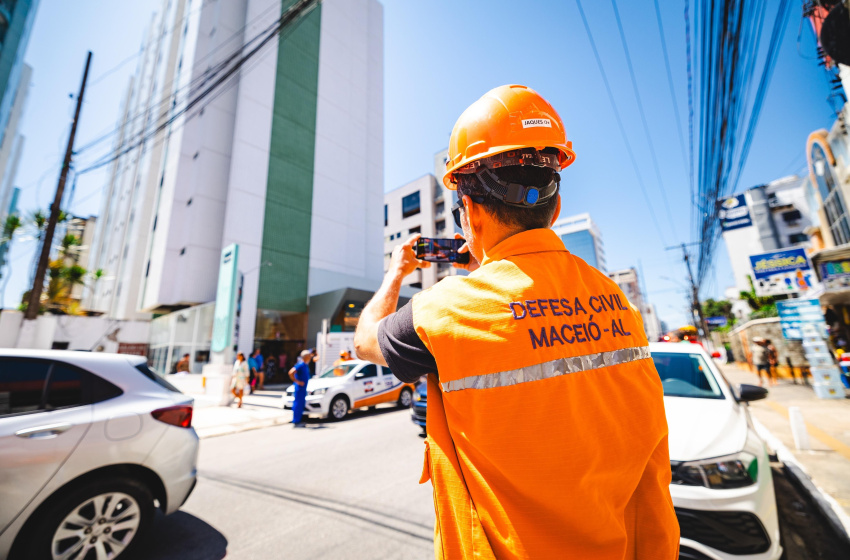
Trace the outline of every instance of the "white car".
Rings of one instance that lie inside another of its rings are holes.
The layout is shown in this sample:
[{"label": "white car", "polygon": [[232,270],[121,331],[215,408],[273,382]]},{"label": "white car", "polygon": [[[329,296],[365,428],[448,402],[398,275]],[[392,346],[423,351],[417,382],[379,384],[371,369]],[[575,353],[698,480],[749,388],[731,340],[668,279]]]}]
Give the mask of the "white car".
[{"label": "white car", "polygon": [[[389,368],[361,360],[351,360],[329,368],[324,373],[308,380],[305,414],[340,420],[348,414],[349,410],[373,406],[383,403],[393,403],[406,408],[411,405],[415,385],[403,383],[393,375]],[[291,409],[294,401],[294,385],[288,388],[284,400],[284,408]]]},{"label": "white car", "polygon": [[166,514],[174,512],[186,501],[196,482],[198,438],[191,425],[193,402],[147,367],[144,357],[83,352],[0,349],[0,559],[104,560],[129,556],[143,543],[157,506]]},{"label": "white car", "polygon": [[681,530],[681,560],[776,560],[782,555],[777,509],[768,452],[764,443],[754,431],[746,402],[763,398],[767,395],[766,389],[742,384],[737,392],[733,391],[710,356],[699,345],[683,343],[651,343],[650,350],[664,388],[664,399],[669,431],[669,444],[672,474],[671,494]]}]

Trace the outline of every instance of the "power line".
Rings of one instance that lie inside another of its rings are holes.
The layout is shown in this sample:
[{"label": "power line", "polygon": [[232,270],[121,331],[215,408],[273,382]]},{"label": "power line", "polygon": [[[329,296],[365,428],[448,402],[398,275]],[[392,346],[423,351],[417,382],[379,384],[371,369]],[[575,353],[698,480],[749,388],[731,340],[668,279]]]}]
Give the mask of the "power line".
[{"label": "power line", "polygon": [[238,71],[267,44],[293,22],[310,12],[318,4],[318,0],[300,0],[283,14],[280,19],[246,44],[247,45],[256,41],[265,33],[266,34],[255,47],[241,57],[216,80],[181,108],[172,112],[170,116],[150,131],[145,131],[136,138],[118,148],[111,154],[94,162],[78,173],[82,175],[109,164],[129,152],[138,147],[167,128],[179,118],[196,106],[204,99],[210,95]]},{"label": "power line", "polygon": [[[185,93],[187,97],[191,95],[192,91],[202,86],[219,73],[258,37],[262,35],[262,32],[246,43],[240,44],[238,48],[231,52],[221,61],[210,67],[206,71],[175,90],[154,105],[148,106],[137,114],[130,117],[124,122],[87,142],[77,149],[75,153],[80,154],[85,152],[104,141],[112,138],[121,131],[122,126],[131,127],[140,120],[147,119],[153,109],[163,109],[180,101],[180,97]],[[239,29],[194,62],[196,66],[211,58],[225,46],[231,43],[234,39],[241,38],[246,30],[257,23],[271,12],[277,9],[277,5],[272,5],[249,21]],[[186,14],[166,32],[159,35],[160,41],[179,28],[183,22],[191,16],[202,10],[202,6],[194,11]],[[162,91],[167,91],[173,86],[179,75],[175,74],[171,79],[162,86]],[[143,47],[139,52],[123,62],[136,58],[146,51]],[[279,19],[271,26],[266,28],[265,32],[278,23]],[[98,79],[104,78],[105,74]]]},{"label": "power line", "polygon": [[[693,156],[692,152],[686,156],[685,142],[683,136],[683,128],[672,76],[671,68],[659,4],[658,0],[654,0],[654,3],[662,48],[668,81],[668,85],[674,108],[674,114],[676,122],[676,129],[683,158],[683,164],[687,175],[688,162]],[[693,188],[691,188],[691,201],[693,205],[694,193]]]},{"label": "power line", "polygon": [[650,216],[660,240],[663,242],[664,237],[662,233],[645,185],[639,170],[636,159],[630,144],[606,74],[586,17],[580,0],[575,0],[589,40],[596,62],[601,74],[620,132],[641,190],[646,201]]},{"label": "power line", "polygon": [[637,101],[639,113],[650,152],[654,169],[661,193],[664,206],[674,238],[678,237],[676,233],[672,216],[669,206],[668,198],[661,174],[659,165],[653,142],[650,134],[648,124],[637,84],[636,79],[619,12],[616,0],[612,0],[615,17],[627,63],[628,68],[635,97]]}]

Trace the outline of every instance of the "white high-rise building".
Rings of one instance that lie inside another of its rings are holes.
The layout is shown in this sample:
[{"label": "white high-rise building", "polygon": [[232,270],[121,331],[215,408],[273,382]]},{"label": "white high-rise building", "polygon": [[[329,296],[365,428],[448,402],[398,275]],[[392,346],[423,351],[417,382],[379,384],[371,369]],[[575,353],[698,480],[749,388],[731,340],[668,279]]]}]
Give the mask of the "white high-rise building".
[{"label": "white high-rise building", "polygon": [[[435,238],[453,238],[455,233],[462,233],[454,222],[451,211],[451,207],[456,199],[456,193],[443,185],[442,177],[446,159],[447,149],[435,154],[435,175],[427,174],[411,182],[386,193],[384,197],[384,272],[388,267],[393,247],[418,232],[424,237]],[[426,289],[446,276],[466,273],[462,270],[456,269],[447,263],[434,263],[431,267],[418,270],[404,279],[404,284],[413,288]]]},{"label": "white high-rise building", "polygon": [[[135,78],[129,86],[117,145],[132,147],[114,163],[105,198],[91,267],[104,269],[104,278],[87,304],[120,320],[168,312],[215,301],[221,250],[234,242],[239,245],[239,270],[243,278],[238,349],[246,352],[259,345],[267,355],[294,357],[300,348],[314,345],[321,319],[329,319],[332,328],[349,329],[353,321],[344,319],[343,307],[363,305],[382,278],[381,214],[383,202],[383,8],[377,0],[326,0],[312,3],[281,35],[275,36],[211,95],[171,122],[170,118],[200,92],[222,78],[234,59],[254,48],[286,10],[299,3],[292,0],[163,0],[162,11],[153,18]],[[133,142],[159,123],[163,128],[142,143]],[[154,359],[168,365],[173,349]],[[212,318],[197,329],[207,338]]]}]

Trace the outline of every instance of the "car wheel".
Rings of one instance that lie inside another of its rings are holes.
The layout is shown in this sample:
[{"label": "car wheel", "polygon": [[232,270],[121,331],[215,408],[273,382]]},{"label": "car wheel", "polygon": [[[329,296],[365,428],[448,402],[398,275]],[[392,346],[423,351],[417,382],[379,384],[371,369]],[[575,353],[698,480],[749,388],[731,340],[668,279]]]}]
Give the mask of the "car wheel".
[{"label": "car wheel", "polygon": [[412,403],[412,392],[410,388],[404,387],[401,392],[398,401],[398,406],[405,408],[409,408]]},{"label": "car wheel", "polygon": [[28,536],[32,541],[26,557],[40,560],[75,559],[90,559],[103,560],[119,558],[130,558],[145,539],[145,534],[150,527],[154,512],[154,499],[149,489],[133,479],[116,478],[90,483],[73,490],[58,500],[36,522]]},{"label": "car wheel", "polygon": [[341,420],[348,414],[349,406],[348,400],[345,396],[339,395],[334,397],[330,405],[329,417],[333,420]]}]

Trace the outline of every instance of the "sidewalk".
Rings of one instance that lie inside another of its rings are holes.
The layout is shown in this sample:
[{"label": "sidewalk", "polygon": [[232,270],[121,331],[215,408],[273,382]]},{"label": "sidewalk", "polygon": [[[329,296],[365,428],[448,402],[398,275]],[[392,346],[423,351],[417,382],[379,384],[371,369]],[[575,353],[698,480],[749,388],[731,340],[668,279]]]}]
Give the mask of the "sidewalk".
[{"label": "sidewalk", "polygon": [[175,385],[185,394],[195,399],[195,404],[192,423],[198,435],[202,439],[287,423],[291,422],[292,416],[291,411],[282,408],[282,400],[285,390],[290,384],[266,385],[266,389],[244,397],[242,409],[238,408],[235,401],[229,406],[219,406],[220,395],[207,393],[202,384],[201,375],[187,375],[185,376],[169,376],[168,381]]},{"label": "sidewalk", "polygon": [[[752,417],[775,437],[778,442],[789,450],[792,457],[818,488],[834,501],[841,511],[837,513],[850,532],[850,513],[850,399],[818,399],[810,386],[796,385],[789,379],[781,378],[777,386],[768,388],[769,394],[766,399],[749,403]],[[788,409],[793,406],[799,407],[805,421],[812,449],[808,451],[796,450],[790,425]],[[734,365],[720,365],[729,382],[735,385],[742,383],[758,385],[757,375]]]}]

